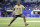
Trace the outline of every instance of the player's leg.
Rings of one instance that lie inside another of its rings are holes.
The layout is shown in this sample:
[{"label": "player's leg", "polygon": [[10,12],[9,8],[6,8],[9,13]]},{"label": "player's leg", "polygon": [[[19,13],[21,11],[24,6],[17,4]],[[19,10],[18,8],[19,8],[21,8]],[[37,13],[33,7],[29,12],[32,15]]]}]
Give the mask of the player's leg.
[{"label": "player's leg", "polygon": [[28,24],[26,22],[25,16],[22,14],[21,17],[23,17],[25,25],[26,27]]},{"label": "player's leg", "polygon": [[7,25],[9,26],[14,22],[17,17],[14,17],[12,21],[11,20],[10,24]]},{"label": "player's leg", "polygon": [[17,18],[12,18],[14,19],[9,23],[12,24],[15,20]]}]

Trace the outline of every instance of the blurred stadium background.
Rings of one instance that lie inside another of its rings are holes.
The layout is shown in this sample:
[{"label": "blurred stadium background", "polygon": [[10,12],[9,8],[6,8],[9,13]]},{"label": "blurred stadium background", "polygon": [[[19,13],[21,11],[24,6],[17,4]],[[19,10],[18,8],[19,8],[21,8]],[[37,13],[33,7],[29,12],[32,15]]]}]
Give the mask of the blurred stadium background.
[{"label": "blurred stadium background", "polygon": [[[12,19],[12,12],[14,8],[13,8],[16,4],[17,1],[20,1],[22,5],[24,5],[26,7],[27,11],[24,10],[22,11],[26,18],[27,22],[29,25],[26,27],[40,27],[40,0],[0,0],[0,27],[9,27],[6,25],[8,25],[8,24]],[[10,27],[25,27],[22,19],[20,18],[18,18]]]},{"label": "blurred stadium background", "polygon": [[22,5],[24,5],[26,7],[27,11],[23,10],[23,14],[27,17],[40,17],[40,0],[0,0],[0,17],[11,17],[12,15],[11,16],[13,9],[14,5],[15,6],[17,1],[20,1]]},{"label": "blurred stadium background", "polygon": [[27,11],[23,10],[23,14],[27,17],[40,17],[40,0],[0,0],[0,17],[11,17],[12,15],[11,16],[13,9],[14,5],[15,6],[17,1],[20,1],[22,5],[24,5],[26,7]]}]

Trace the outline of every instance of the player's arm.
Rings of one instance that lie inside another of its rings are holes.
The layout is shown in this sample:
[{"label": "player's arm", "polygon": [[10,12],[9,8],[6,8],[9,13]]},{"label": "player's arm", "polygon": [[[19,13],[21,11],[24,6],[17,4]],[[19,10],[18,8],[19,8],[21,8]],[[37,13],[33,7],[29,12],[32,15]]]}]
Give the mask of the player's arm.
[{"label": "player's arm", "polygon": [[15,8],[12,10],[15,11]]},{"label": "player's arm", "polygon": [[15,11],[16,6],[15,5],[13,11]]},{"label": "player's arm", "polygon": [[26,7],[25,9],[24,7],[25,11],[27,11]]},{"label": "player's arm", "polygon": [[23,9],[26,11],[28,10],[22,5]]}]

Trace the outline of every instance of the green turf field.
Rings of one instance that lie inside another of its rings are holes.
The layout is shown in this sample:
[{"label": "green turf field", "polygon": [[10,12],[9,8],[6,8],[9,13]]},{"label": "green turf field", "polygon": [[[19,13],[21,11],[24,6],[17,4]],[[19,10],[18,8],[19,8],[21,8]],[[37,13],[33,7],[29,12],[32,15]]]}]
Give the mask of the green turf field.
[{"label": "green turf field", "polygon": [[[10,27],[40,27],[40,22],[26,22],[30,25],[26,26],[24,24],[23,18],[17,18],[14,22],[13,24],[12,22],[12,25]],[[0,19],[0,27],[9,27],[8,25],[12,19],[12,17],[3,17],[1,18]],[[26,18],[26,21],[40,21],[40,18]]]}]

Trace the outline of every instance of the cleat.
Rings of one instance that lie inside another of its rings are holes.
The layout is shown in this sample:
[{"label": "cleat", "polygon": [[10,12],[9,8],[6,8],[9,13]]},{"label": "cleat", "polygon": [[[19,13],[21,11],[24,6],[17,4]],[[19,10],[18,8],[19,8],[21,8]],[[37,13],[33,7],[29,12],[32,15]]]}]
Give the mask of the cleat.
[{"label": "cleat", "polygon": [[7,25],[10,26],[10,24]]},{"label": "cleat", "polygon": [[25,26],[28,26],[28,24],[25,24]]},{"label": "cleat", "polygon": [[26,24],[25,22],[25,26],[28,26],[27,22]]}]

